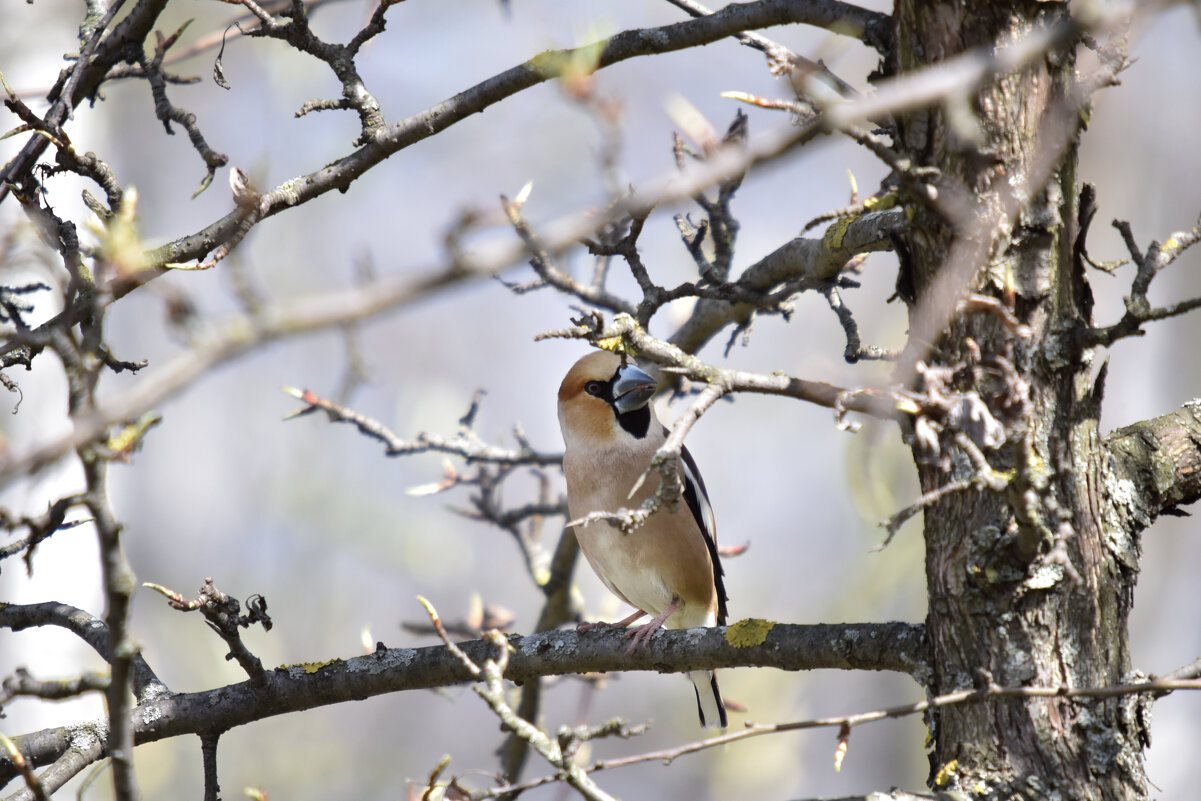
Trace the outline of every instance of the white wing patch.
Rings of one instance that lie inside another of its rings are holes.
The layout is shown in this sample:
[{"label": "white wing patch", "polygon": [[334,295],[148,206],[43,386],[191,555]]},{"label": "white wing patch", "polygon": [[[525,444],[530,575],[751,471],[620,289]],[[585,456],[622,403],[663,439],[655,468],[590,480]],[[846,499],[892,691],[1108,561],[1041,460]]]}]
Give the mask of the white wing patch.
[{"label": "white wing patch", "polygon": [[715,519],[704,484],[694,460],[685,445],[681,451],[681,457],[685,494],[691,511],[705,539],[712,563],[714,585],[717,598],[716,623],[724,626],[727,616],[727,597],[723,578],[724,574],[716,544],[716,530]]},{"label": "white wing patch", "polygon": [[691,488],[697,499],[700,510],[700,519],[697,521],[706,537],[716,544],[716,528],[714,514],[707,493],[696,469],[694,461],[685,447],[682,452],[682,463],[685,488]]}]

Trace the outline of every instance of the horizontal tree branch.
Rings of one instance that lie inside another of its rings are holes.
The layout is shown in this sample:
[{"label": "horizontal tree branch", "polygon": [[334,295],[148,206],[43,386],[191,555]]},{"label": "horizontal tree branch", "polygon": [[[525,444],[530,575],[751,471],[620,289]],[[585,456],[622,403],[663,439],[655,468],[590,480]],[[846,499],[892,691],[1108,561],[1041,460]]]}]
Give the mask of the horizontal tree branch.
[{"label": "horizontal tree branch", "polygon": [[800,379],[781,373],[766,374],[718,367],[707,363],[672,344],[649,335],[628,314],[618,314],[609,325],[603,326],[597,317],[585,318],[576,327],[539,334],[535,339],[558,338],[586,339],[595,343],[618,338],[633,352],[695,382],[718,385],[725,393],[742,392],[790,397],[835,410],[836,416],[840,421],[846,412],[854,411],[885,419],[898,419],[904,415],[920,412],[923,408],[910,396],[897,394],[886,390],[845,388],[823,382]]},{"label": "horizontal tree branch", "polygon": [[[356,151],[317,170],[280,186],[260,197],[256,222],[333,190],[346,191],[355,180],[388,157],[514,95],[557,76],[563,66],[597,49],[597,43],[571,49],[546,51],[525,62],[489,78],[417,114],[374,133],[372,139]],[[809,24],[862,38],[870,45],[882,49],[890,39],[891,22],[888,16],[831,0],[760,0],[750,3],[732,4],[712,15],[664,26],[620,32],[607,40],[595,61],[597,69],[638,57],[677,51],[709,44],[742,31],[793,23]],[[200,259],[234,235],[243,221],[237,209],[198,232],[147,253],[147,269],[129,276],[112,291],[117,298],[165,271],[162,265]]]},{"label": "horizontal tree branch", "polygon": [[[747,268],[735,283],[742,288],[765,292],[787,282],[795,292],[814,289],[836,278],[852,257],[861,253],[891,249],[890,236],[901,232],[908,225],[903,209],[894,209],[866,214],[836,224],[821,238],[796,237]],[[688,353],[695,353],[728,323],[745,323],[755,308],[752,304],[701,298],[687,321],[668,340]]]},{"label": "horizontal tree branch", "polygon": [[0,709],[10,700],[19,697],[26,697],[59,700],[76,697],[88,692],[106,690],[109,685],[109,677],[106,673],[88,672],[74,678],[43,680],[35,678],[23,667],[19,667],[12,676],[6,677],[0,685]]},{"label": "horizontal tree branch", "polygon": [[[744,621],[729,627],[660,632],[634,654],[627,654],[623,631],[602,629],[583,634],[564,629],[524,636],[509,636],[512,654],[504,677],[519,684],[542,676],[636,670],[666,672],[735,667],[772,667],[785,670],[837,669],[898,671],[914,676],[920,683],[929,670],[926,660],[927,645],[922,624],[900,623],[807,625],[773,624],[766,621]],[[383,649],[365,656],[269,669],[259,684],[248,681],[201,692],[172,694],[142,701],[131,713],[135,742],[141,744],[182,735],[224,730],[278,715],[400,691],[433,688],[472,680],[467,668],[443,645],[414,648]],[[13,738],[28,760],[39,766],[58,760],[73,743],[71,731],[86,729],[98,737],[107,729],[103,721],[80,726],[46,730]],[[473,662],[484,663],[494,650],[481,639],[458,644]],[[14,778],[12,763],[0,758],[0,784]]]},{"label": "horizontal tree branch", "polygon": [[1145,528],[1159,515],[1201,499],[1201,399],[1194,399],[1172,413],[1131,425],[1113,432],[1106,437],[1105,443],[1120,483],[1130,482],[1130,491],[1111,493],[1128,506],[1128,516],[1141,528]]},{"label": "horizontal tree branch", "polygon": [[[106,622],[79,608],[55,602],[33,604],[0,604],[0,628],[6,628],[15,632],[30,628],[50,625],[65,628],[80,638],[107,662],[111,663],[113,658],[110,636]],[[157,677],[139,653],[133,656],[133,690],[136,697],[141,698],[166,692],[167,688]]]}]

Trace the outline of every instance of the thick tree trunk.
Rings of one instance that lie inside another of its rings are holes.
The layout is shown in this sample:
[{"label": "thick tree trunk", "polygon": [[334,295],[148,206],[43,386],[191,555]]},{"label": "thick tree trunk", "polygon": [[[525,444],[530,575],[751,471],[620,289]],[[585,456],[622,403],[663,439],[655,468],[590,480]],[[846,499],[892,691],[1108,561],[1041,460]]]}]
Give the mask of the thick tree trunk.
[{"label": "thick tree trunk", "polygon": [[[926,364],[960,368],[953,380],[958,391],[977,390],[1006,429],[1006,445],[982,449],[994,469],[993,487],[948,494],[924,515],[933,673],[929,690],[935,694],[991,684],[1082,687],[1115,684],[1131,678],[1126,629],[1139,558],[1137,534],[1147,521],[1133,521],[1120,510],[1098,426],[1103,370],[1098,377],[1091,349],[1078,347],[1073,331],[1091,323],[1091,294],[1074,258],[1078,107],[1072,104],[1075,58],[1055,52],[980,89],[961,109],[938,107],[899,118],[897,148],[915,164],[937,167],[942,197],[960,187],[978,211],[953,222],[930,208],[920,206],[902,264],[915,328],[957,237],[973,241],[979,257],[966,272],[973,292],[999,298],[1031,331],[1019,337],[996,316],[961,311],[924,357]],[[983,799],[1134,799],[1146,795],[1142,753],[1147,734],[1139,701],[1129,698],[1089,701],[1046,698],[994,700],[939,709],[931,716],[931,785]],[[897,70],[909,71],[976,47],[1019,41],[1035,30],[1057,23],[1067,12],[1062,3],[901,0],[897,5]],[[962,448],[946,442],[936,460],[916,436],[913,444],[924,492],[981,473]],[[1066,136],[1047,136],[1057,115]],[[1016,407],[996,408],[998,399],[1023,400]],[[1009,362],[1017,372],[1007,376],[993,368]]]}]

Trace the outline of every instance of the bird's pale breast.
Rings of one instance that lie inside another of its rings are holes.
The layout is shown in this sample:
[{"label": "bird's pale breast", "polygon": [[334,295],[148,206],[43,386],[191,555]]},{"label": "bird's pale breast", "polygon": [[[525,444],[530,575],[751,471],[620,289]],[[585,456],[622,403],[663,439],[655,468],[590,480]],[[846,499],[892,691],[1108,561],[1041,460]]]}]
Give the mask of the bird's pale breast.
[{"label": "bird's pale breast", "polygon": [[[626,534],[605,520],[576,527],[576,535],[585,557],[606,586],[629,604],[652,615],[663,612],[675,597],[683,601],[684,607],[665,622],[668,628],[688,628],[715,624],[716,599],[712,579],[712,566],[704,538],[690,510],[681,502],[674,510],[662,509],[642,526]],[[633,498],[626,497],[642,473],[619,468],[631,463],[627,454],[606,458],[597,453],[586,465],[574,460],[570,452],[565,457],[564,469],[568,479],[569,511],[573,520],[595,511],[616,511],[623,508],[636,508],[658,487],[658,477],[651,475]],[[649,464],[649,457],[634,464]]]}]

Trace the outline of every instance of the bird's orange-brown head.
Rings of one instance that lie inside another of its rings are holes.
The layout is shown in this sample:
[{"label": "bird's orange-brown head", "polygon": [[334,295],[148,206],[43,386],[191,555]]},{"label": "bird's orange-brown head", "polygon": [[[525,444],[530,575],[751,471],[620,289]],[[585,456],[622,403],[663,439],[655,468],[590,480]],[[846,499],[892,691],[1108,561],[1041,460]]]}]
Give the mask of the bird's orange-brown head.
[{"label": "bird's orange-brown head", "polygon": [[[608,351],[595,351],[578,360],[562,381],[558,394],[558,405],[560,420],[565,436],[582,441],[603,442],[626,436],[645,437],[654,415],[648,403],[657,389],[656,381],[628,360]],[[574,443],[567,442],[569,449]]]}]

